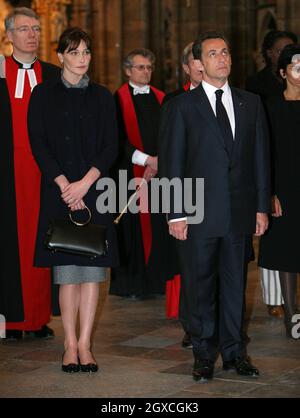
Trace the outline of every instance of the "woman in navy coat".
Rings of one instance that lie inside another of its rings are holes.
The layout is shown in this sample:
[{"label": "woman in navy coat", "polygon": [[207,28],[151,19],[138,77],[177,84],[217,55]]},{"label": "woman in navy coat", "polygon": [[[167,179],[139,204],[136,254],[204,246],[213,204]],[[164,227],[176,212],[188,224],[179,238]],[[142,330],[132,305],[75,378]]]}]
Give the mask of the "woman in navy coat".
[{"label": "woman in navy coat", "polygon": [[[112,96],[106,88],[90,82],[87,73],[91,59],[90,40],[87,34],[78,28],[68,29],[61,35],[57,51],[63,69],[60,77],[36,87],[32,94],[29,107],[28,120],[29,133],[33,154],[42,172],[40,212],[35,258],[35,266],[52,266],[55,283],[60,284],[60,305],[65,337],[62,370],[66,372],[88,371],[93,372],[99,370],[91,351],[91,334],[98,301],[99,282],[106,280],[106,267],[115,267],[118,262],[116,239],[112,215],[108,213],[102,214],[96,208],[97,199],[101,192],[96,190],[97,180],[106,176],[117,155],[117,137],[114,102]],[[108,256],[91,259],[81,256],[59,253],[53,253],[46,248],[44,242],[50,220],[57,218],[67,218],[70,209],[76,219],[87,217],[85,205],[92,211],[92,223],[107,224],[109,249]],[[76,320],[78,312],[80,317],[80,337],[76,338]]]}]

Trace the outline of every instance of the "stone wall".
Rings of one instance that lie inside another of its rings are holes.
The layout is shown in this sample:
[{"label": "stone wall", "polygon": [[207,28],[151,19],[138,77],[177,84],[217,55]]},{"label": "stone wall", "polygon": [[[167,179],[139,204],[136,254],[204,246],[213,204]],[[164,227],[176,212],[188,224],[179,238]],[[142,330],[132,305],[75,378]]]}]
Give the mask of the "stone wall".
[{"label": "stone wall", "polygon": [[[194,40],[200,32],[208,30],[222,30],[228,38],[232,47],[233,67],[231,79],[233,84],[243,87],[246,77],[254,72],[263,65],[259,52],[262,39],[266,32],[273,28],[294,30],[299,36],[300,20],[300,0],[126,0],[35,0],[31,2],[41,16],[42,26],[42,35],[40,53],[42,59],[57,63],[55,50],[60,32],[69,25],[83,27],[93,38],[93,57],[91,71],[94,80],[107,86],[113,91],[125,80],[122,69],[122,59],[131,50],[137,47],[151,48],[157,57],[156,68],[153,77],[153,83],[166,91],[172,90],[182,84],[183,80],[181,69],[181,53],[186,44]],[[14,5],[25,4],[24,1],[13,1]]]}]

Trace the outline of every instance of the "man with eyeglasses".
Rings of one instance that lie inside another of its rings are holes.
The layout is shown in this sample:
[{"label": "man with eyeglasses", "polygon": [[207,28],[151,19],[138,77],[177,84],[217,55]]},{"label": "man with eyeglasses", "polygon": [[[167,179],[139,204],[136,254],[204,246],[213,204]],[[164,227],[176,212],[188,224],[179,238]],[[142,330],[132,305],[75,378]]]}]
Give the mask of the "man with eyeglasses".
[{"label": "man with eyeglasses", "polygon": [[[116,97],[120,144],[120,154],[118,168],[127,170],[129,180],[143,177],[148,182],[157,174],[158,158],[158,135],[161,103],[164,97],[164,93],[150,85],[155,62],[154,54],[146,49],[136,49],[129,53],[123,63],[125,73],[129,81],[119,88],[116,93]],[[161,294],[165,293],[166,280],[173,276],[173,272],[169,271],[171,254],[167,254],[169,247],[169,240],[165,216],[161,214],[147,213],[140,213],[134,214],[129,211],[124,216],[118,228],[120,243],[121,266],[113,271],[111,287],[111,293],[121,296],[126,296],[132,299],[148,297],[155,294]],[[150,193],[147,200],[150,206]]]},{"label": "man with eyeglasses", "polygon": [[50,274],[48,270],[33,267],[33,261],[40,200],[40,173],[31,152],[27,128],[27,110],[32,89],[39,83],[46,79],[59,75],[60,69],[53,65],[42,62],[37,59],[37,54],[40,38],[40,23],[39,18],[34,11],[28,8],[16,8],[6,17],[5,22],[7,36],[13,47],[13,52],[11,56],[1,60],[0,67],[0,129],[1,133],[0,150],[0,187],[1,191],[0,212],[3,227],[2,236],[6,243],[1,248],[0,263],[1,268],[0,283],[0,313],[6,317],[6,339],[22,339],[24,330],[26,335],[39,338],[50,338],[55,334],[46,324],[50,321],[51,305],[51,297]]}]

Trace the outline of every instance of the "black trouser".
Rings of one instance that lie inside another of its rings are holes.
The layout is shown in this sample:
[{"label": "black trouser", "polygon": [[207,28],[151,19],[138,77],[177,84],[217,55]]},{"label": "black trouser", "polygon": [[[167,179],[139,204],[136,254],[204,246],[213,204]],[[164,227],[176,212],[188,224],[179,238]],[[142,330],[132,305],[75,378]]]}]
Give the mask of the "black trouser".
[{"label": "black trouser", "polygon": [[[250,236],[235,236],[230,233],[224,237],[218,238],[199,239],[191,234],[186,241],[178,241],[180,259],[182,275],[182,289],[188,321],[188,328],[191,334],[194,353],[198,358],[215,360],[218,350],[220,350],[223,360],[228,361],[245,355],[245,347],[241,337],[241,331],[243,319],[245,281],[245,265],[247,261]],[[219,277],[219,282],[217,287],[217,277]]]}]

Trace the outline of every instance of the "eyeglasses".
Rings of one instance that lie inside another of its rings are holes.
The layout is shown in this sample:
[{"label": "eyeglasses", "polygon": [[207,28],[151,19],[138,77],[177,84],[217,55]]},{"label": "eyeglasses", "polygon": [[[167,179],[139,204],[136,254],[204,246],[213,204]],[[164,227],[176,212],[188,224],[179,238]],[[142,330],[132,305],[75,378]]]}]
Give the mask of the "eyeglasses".
[{"label": "eyeglasses", "polygon": [[35,33],[39,34],[41,31],[41,27],[37,25],[33,26],[21,26],[17,28],[11,29],[12,31],[14,30],[22,34],[26,34],[30,32],[31,30]]},{"label": "eyeglasses", "polygon": [[84,57],[89,56],[91,55],[91,51],[88,49],[85,50],[81,52],[77,50],[73,50],[68,52],[68,55],[72,56],[70,57],[74,57],[76,58],[82,56]]},{"label": "eyeglasses", "polygon": [[154,70],[154,66],[152,65],[144,65],[140,64],[138,65],[131,65],[131,67],[135,68],[139,71],[144,71],[146,68],[148,71],[152,71]]}]

